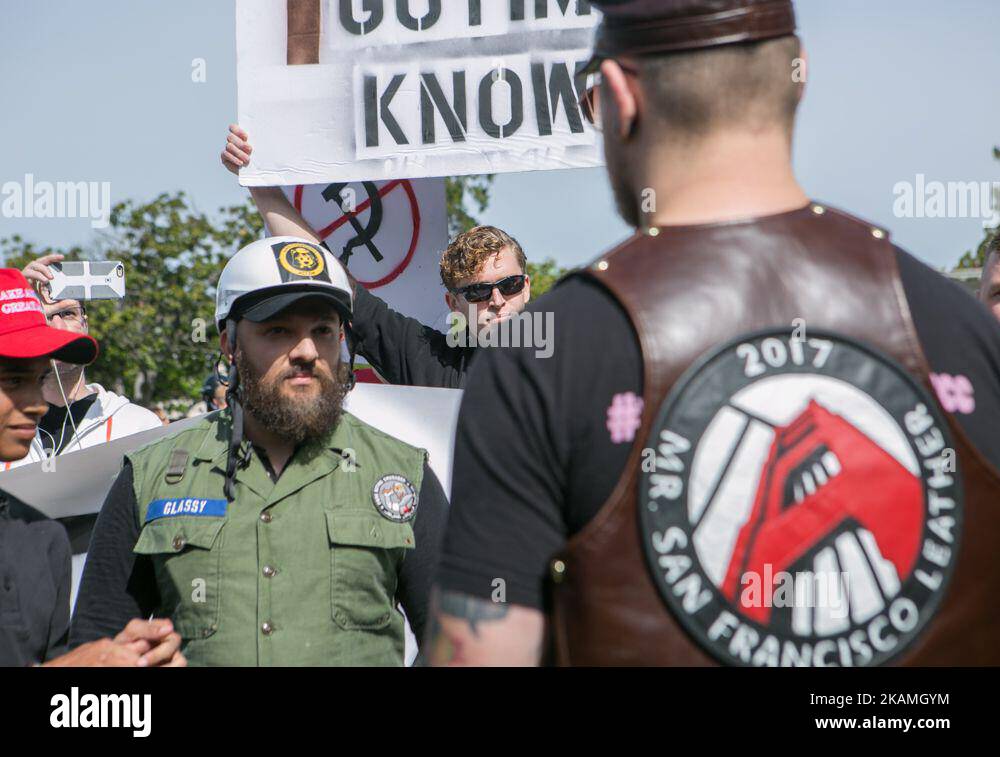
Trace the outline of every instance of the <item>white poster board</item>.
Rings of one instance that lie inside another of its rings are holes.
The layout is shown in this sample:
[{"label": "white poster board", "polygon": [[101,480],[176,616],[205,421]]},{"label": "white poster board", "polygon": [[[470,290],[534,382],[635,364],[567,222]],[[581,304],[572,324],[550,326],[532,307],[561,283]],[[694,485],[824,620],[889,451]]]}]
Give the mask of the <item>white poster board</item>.
[{"label": "white poster board", "polygon": [[254,137],[254,163],[239,173],[244,186],[307,184],[334,181],[392,179],[601,166],[597,134],[582,118],[577,100],[585,82],[578,72],[589,57],[598,12],[585,0],[237,0],[238,121]]}]

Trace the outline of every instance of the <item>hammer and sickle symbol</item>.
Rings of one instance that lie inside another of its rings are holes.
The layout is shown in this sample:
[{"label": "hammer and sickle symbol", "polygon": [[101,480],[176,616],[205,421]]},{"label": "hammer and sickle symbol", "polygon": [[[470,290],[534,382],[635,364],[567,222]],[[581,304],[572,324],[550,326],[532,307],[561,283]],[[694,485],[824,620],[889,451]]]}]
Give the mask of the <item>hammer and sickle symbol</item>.
[{"label": "hammer and sickle symbol", "polygon": [[[358,219],[355,211],[349,210],[344,212],[356,235],[347,242],[344,247],[339,259],[346,266],[348,264],[354,248],[363,245],[367,248],[375,261],[380,263],[384,258],[372,240],[380,228],[383,218],[383,209],[381,197],[374,182],[361,182],[370,200],[370,211],[367,223],[364,227]],[[344,202],[342,191],[349,185],[346,183],[332,183],[322,191],[323,200],[336,202],[337,206],[343,209]]]}]

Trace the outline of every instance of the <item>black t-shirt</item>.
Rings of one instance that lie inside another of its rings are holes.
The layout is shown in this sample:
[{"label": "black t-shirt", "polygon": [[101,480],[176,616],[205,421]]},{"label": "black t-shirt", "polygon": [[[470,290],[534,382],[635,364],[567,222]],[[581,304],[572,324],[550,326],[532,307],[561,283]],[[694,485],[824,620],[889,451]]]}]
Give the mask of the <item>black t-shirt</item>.
[{"label": "black t-shirt", "polygon": [[[354,292],[352,337],[356,352],[366,360],[388,384],[448,388],[459,388],[463,386],[470,361],[475,353],[475,347],[449,344],[446,334],[394,310],[380,298],[367,290],[348,272]],[[325,241],[320,245],[331,251]]]},{"label": "black t-shirt", "polygon": [[67,407],[50,404],[48,410],[39,423],[41,443],[47,452],[55,447],[54,454],[60,454],[72,440],[74,436],[74,426],[79,427],[90,408],[97,399],[98,394],[94,393],[70,403],[69,410],[72,420],[68,417]]},{"label": "black t-shirt", "polygon": [[[620,304],[597,282],[577,275],[564,282],[528,309],[555,313],[553,358],[539,358],[534,348],[481,349],[467,380],[456,437],[451,511],[444,543],[439,581],[443,588],[485,598],[492,597],[497,577],[505,580],[507,602],[542,609],[549,559],[596,514],[618,481],[632,446],[643,391],[641,352],[634,329]],[[995,431],[1000,412],[1000,327],[985,308],[960,287],[906,253],[896,249],[902,282],[938,396],[986,458],[1000,468],[1000,435]]]},{"label": "black t-shirt", "polygon": [[445,334],[412,318],[395,311],[382,300],[356,283],[354,305],[353,334],[357,352],[390,384],[433,387],[456,388],[463,386],[469,363],[476,350],[470,346],[450,345]]}]

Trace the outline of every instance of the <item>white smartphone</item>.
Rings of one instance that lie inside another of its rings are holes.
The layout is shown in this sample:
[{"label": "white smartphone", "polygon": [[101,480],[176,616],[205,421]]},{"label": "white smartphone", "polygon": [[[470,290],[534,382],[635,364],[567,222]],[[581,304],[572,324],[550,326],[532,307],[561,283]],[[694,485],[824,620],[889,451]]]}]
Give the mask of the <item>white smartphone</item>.
[{"label": "white smartphone", "polygon": [[122,299],[125,295],[125,277],[123,263],[116,261],[81,261],[71,262],[53,263],[49,266],[55,277],[49,282],[49,298],[54,301],[73,299],[78,300],[91,300]]}]

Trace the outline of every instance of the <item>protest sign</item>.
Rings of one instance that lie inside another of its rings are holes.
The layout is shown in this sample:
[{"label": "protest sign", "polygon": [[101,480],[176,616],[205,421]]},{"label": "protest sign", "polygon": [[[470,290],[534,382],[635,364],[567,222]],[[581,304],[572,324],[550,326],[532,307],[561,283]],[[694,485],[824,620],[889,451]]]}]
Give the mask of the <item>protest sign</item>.
[{"label": "protest sign", "polygon": [[588,58],[598,13],[584,0],[285,0],[237,0],[237,30],[239,122],[254,138],[254,163],[240,172],[240,182],[247,186],[407,178],[596,166],[602,164],[595,133],[582,118],[578,102],[585,81],[579,72]]}]

